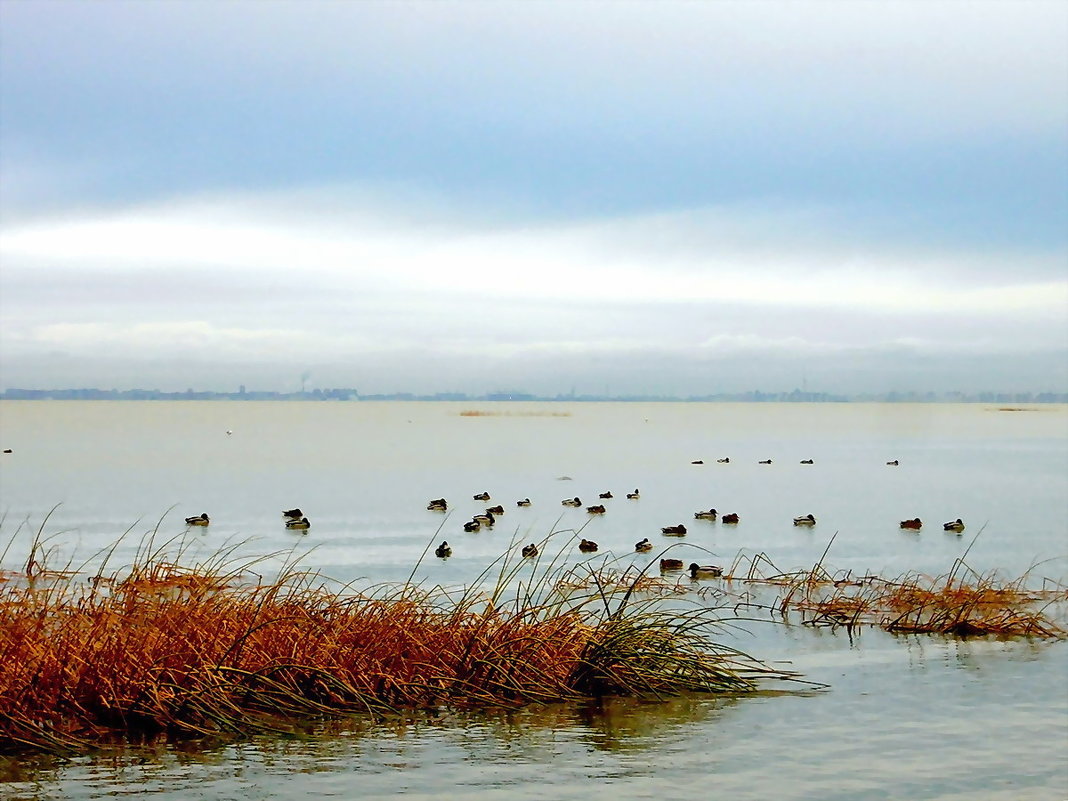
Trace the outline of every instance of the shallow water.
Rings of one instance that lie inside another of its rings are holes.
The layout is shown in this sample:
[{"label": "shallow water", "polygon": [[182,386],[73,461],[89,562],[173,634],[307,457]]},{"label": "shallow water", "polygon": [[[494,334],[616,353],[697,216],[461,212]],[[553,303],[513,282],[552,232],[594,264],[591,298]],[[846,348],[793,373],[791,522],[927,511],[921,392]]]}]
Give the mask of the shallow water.
[{"label": "shallow water", "polygon": [[[633,543],[645,536],[666,547],[659,527],[684,521],[690,533],[677,547],[685,558],[729,564],[737,555],[764,552],[782,569],[812,566],[829,546],[827,565],[890,576],[909,571],[943,574],[966,552],[970,568],[1015,577],[1038,563],[1033,578],[1068,579],[1068,408],[1050,405],[1012,413],[981,405],[582,404],[5,402],[0,403],[3,455],[0,485],[6,539],[25,521],[1,567],[19,567],[30,537],[52,505],[61,504],[45,527],[54,560],[83,562],[130,528],[111,563],[129,561],[146,532],[158,527],[156,541],[184,535],[183,517],[207,511],[213,525],[187,534],[208,553],[231,541],[247,556],[294,547],[310,549],[303,563],[342,581],[375,582],[415,578],[446,586],[472,583],[512,542],[540,540],[555,529],[579,529],[622,565],[649,560],[633,554]],[[293,739],[262,738],[200,750],[166,747],[58,766],[26,760],[8,763],[6,791],[17,798],[102,798],[146,792],[164,798],[259,798],[441,796],[473,799],[686,796],[716,791],[738,797],[851,799],[1068,798],[1068,644],[891,636],[869,629],[856,636],[755,622],[730,637],[734,645],[830,686],[825,692],[656,703],[613,702],[604,709],[568,706],[477,716],[451,715]],[[470,497],[484,489],[507,510],[493,530],[465,535],[460,524],[487,505]],[[577,494],[587,506],[605,489],[615,494],[602,518],[559,505]],[[307,536],[284,530],[280,510],[297,505],[313,522]],[[693,519],[693,511],[712,507],[742,516],[737,528]],[[580,561],[567,534],[554,537],[549,551]],[[420,555],[443,538],[455,553],[446,561]],[[941,522],[960,517],[968,524],[963,536],[942,533]],[[900,531],[897,521],[919,515],[926,525],[919,534]],[[425,510],[428,499],[444,496],[451,502],[448,516]],[[819,521],[814,530],[795,529],[791,518],[811,512]],[[639,487],[640,501],[622,497]]]}]

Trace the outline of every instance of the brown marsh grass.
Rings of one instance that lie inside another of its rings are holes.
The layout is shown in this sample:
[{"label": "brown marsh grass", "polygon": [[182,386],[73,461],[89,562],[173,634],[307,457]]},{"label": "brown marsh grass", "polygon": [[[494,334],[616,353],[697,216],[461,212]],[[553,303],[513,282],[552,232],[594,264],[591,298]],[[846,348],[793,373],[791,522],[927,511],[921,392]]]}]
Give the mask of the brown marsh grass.
[{"label": "brown marsh grass", "polygon": [[47,567],[51,552],[38,531],[19,572],[9,571],[0,584],[0,751],[78,752],[119,738],[244,736],[256,732],[289,731],[295,721],[353,714],[380,716],[407,709],[513,706],[616,695],[661,696],[692,692],[741,692],[754,690],[762,679],[796,679],[711,640],[718,617],[714,610],[666,611],[641,596],[643,576],[620,577],[611,588],[594,580],[592,593],[557,585],[558,564],[551,559],[525,583],[517,579],[530,560],[515,559],[514,548],[490,568],[499,571],[493,591],[429,589],[414,583],[365,589],[335,586],[288,554],[276,578],[265,580],[256,575],[260,560],[237,562],[231,548],[190,566],[182,540],[155,547],[153,532],[146,536],[132,565],[108,572],[109,553],[92,573],[67,564],[57,571]]},{"label": "brown marsh grass", "polygon": [[724,581],[777,587],[781,593],[773,609],[784,617],[799,611],[804,625],[839,627],[876,626],[893,633],[1049,638],[1062,639],[1068,636],[1063,620],[1068,606],[1068,587],[1045,579],[1040,589],[1028,587],[1029,573],[1008,582],[993,572],[981,574],[971,569],[961,556],[948,573],[934,577],[910,572],[890,579],[874,575],[856,575],[848,571],[831,571],[823,565],[827,551],[810,570],[780,571],[764,553],[738,558],[724,576]]}]

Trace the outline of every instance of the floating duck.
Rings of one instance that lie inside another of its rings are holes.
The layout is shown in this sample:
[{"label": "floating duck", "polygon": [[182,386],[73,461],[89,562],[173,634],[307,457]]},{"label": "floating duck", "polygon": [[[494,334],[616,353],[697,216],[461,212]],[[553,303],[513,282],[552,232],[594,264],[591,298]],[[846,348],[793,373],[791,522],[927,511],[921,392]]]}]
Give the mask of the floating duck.
[{"label": "floating duck", "polygon": [[517,507],[528,507],[532,505],[532,501],[528,498],[524,498],[524,499],[517,501]]},{"label": "floating duck", "polygon": [[918,530],[922,528],[922,523],[920,517],[908,520],[904,520],[900,522],[900,528],[905,529]]},{"label": "floating duck", "polygon": [[606,514],[606,509],[604,505],[594,505],[586,508],[586,511],[590,514]]},{"label": "floating duck", "polygon": [[565,499],[561,501],[562,505],[573,507],[578,507],[582,505],[580,498],[576,496],[576,497],[569,499]]},{"label": "floating duck", "polygon": [[481,526],[480,522],[477,520],[472,520],[465,523],[463,527],[465,532],[476,532],[480,530]]},{"label": "floating duck", "polygon": [[286,521],[285,525],[287,529],[296,530],[306,530],[310,528],[310,523],[307,517],[302,517],[300,520],[294,519]]},{"label": "floating duck", "polygon": [[696,579],[701,578],[717,578],[723,576],[723,570],[720,566],[708,565],[703,566],[696,563],[691,563],[688,568],[692,578]]},{"label": "floating duck", "polygon": [[899,460],[895,459],[895,460],[888,461],[887,460],[886,465],[891,466],[898,466],[899,464]]},{"label": "floating duck", "polygon": [[598,544],[595,542],[590,540],[582,539],[578,547],[581,552],[588,553],[596,552],[598,549]]},{"label": "floating duck", "polygon": [[802,460],[798,463],[805,465],[810,465],[815,463],[812,459],[804,459],[806,460]]},{"label": "floating duck", "polygon": [[766,459],[768,460],[762,460],[757,463],[760,464],[768,464],[768,465],[772,464],[772,460],[770,459]]},{"label": "floating duck", "polygon": [[495,515],[504,515],[504,509],[502,505],[497,505],[492,507],[487,508],[487,513]]},{"label": "floating duck", "polygon": [[490,496],[488,492],[483,492],[473,496],[474,500],[486,501],[490,500]]},{"label": "floating duck", "polygon": [[693,465],[703,465],[705,461],[701,460],[694,460],[690,462]]},{"label": "floating duck", "polygon": [[633,493],[627,493],[627,499],[639,499],[640,495],[639,490],[636,488]]},{"label": "floating duck", "polygon": [[635,552],[648,552],[653,550],[654,545],[647,539],[649,538],[644,538],[643,540],[635,544]]},{"label": "floating duck", "polygon": [[443,498],[438,498],[430,501],[427,506],[427,510],[438,511],[447,511],[447,501]]},{"label": "floating duck", "polygon": [[614,497],[610,490],[599,494],[599,499],[611,499]]},{"label": "floating duck", "polygon": [[190,526],[208,526],[210,522],[207,512],[200,515],[185,518],[185,523]]},{"label": "floating duck", "polygon": [[448,545],[447,541],[443,541],[435,550],[435,556],[442,558],[447,558],[452,555],[452,548]]},{"label": "floating duck", "polygon": [[671,536],[686,536],[686,530],[685,525],[679,524],[671,526],[663,527],[661,530],[664,535]]},{"label": "floating duck", "polygon": [[298,519],[304,516],[300,508],[293,508],[295,509],[286,510],[282,512],[283,516],[289,518],[294,518]]},{"label": "floating duck", "polygon": [[528,545],[523,547],[521,552],[523,557],[528,557],[526,558],[535,557],[538,555],[538,547],[532,543]]},{"label": "floating duck", "polygon": [[495,522],[495,518],[493,514],[487,510],[487,512],[483,514],[478,514],[473,517],[472,521],[491,528]]},{"label": "floating duck", "polygon": [[661,558],[659,565],[661,571],[665,571],[682,570],[684,566],[682,559],[666,558]]},{"label": "floating duck", "polygon": [[718,516],[717,510],[711,507],[708,511],[699,511],[694,513],[694,519],[702,519],[715,521]]},{"label": "floating duck", "polygon": [[959,533],[963,532],[965,525],[960,518],[959,518],[954,521],[944,523],[944,530]]},{"label": "floating duck", "polygon": [[721,458],[717,459],[717,463],[725,464],[730,463],[730,461],[729,457],[723,457],[725,458]]},{"label": "floating duck", "polygon": [[739,521],[739,515],[736,513],[731,513],[721,516],[721,522],[725,524],[737,524]]},{"label": "floating duck", "polygon": [[815,526],[816,521],[812,513],[804,516],[793,518],[793,526],[809,526],[807,527]]}]

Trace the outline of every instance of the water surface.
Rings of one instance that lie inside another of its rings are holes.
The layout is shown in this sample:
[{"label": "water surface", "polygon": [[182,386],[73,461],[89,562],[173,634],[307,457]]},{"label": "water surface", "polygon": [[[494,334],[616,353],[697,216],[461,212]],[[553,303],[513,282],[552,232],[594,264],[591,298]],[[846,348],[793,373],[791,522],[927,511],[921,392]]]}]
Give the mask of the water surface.
[{"label": "water surface", "polygon": [[[306,547],[305,564],[342,581],[377,582],[415,578],[432,584],[467,585],[512,544],[542,539],[555,530],[579,529],[602,546],[598,557],[647,564],[632,545],[644,536],[666,546],[659,527],[684,522],[690,532],[679,549],[705,563],[763,552],[784,569],[810,566],[823,556],[834,567],[891,576],[910,571],[941,575],[962,555],[975,571],[1065,580],[1068,575],[1068,409],[1057,405],[1010,413],[984,405],[802,404],[593,404],[25,402],[0,402],[3,447],[14,450],[0,461],[0,500],[7,537],[26,522],[1,566],[11,569],[26,557],[19,549],[54,504],[60,504],[45,528],[56,559],[89,559],[129,529],[113,560],[129,560],[150,529],[158,540],[184,536],[183,517],[208,511],[213,525],[187,534],[207,552],[234,541],[243,556]],[[1068,650],[1065,643],[894,637],[870,629],[856,636],[755,622],[729,637],[747,651],[829,685],[825,692],[539,708],[483,715],[449,714],[291,739],[264,738],[206,748],[162,747],[57,766],[24,759],[9,764],[7,791],[16,798],[101,798],[146,792],[164,799],[440,796],[474,799],[687,796],[715,791],[740,798],[823,799],[1068,798]],[[465,535],[461,524],[487,505],[471,498],[485,489],[507,511],[493,530]],[[606,489],[615,494],[602,518],[559,505],[574,495],[589,505]],[[284,530],[280,511],[299,505],[313,522],[307,536]],[[742,516],[738,527],[693,520],[693,511],[713,507]],[[420,555],[443,538],[455,548],[449,561]],[[568,562],[581,559],[567,533],[552,538]],[[968,524],[963,537],[942,533],[941,522],[960,517]],[[900,531],[899,520],[919,516],[926,522],[920,534]],[[813,530],[794,528],[792,518],[810,512],[818,518]],[[424,509],[437,496],[451,501],[447,516]],[[623,498],[638,487],[640,501]]]}]

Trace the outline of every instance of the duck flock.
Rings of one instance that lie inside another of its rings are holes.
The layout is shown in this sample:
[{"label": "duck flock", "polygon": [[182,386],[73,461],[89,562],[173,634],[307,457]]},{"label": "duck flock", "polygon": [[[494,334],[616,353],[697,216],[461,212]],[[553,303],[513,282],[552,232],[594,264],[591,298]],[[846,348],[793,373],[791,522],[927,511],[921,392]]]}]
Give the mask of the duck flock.
[{"label": "duck flock", "polygon": [[[501,504],[487,507],[462,524],[463,531],[469,533],[477,532],[484,528],[491,529],[505,510]],[[299,507],[282,511],[285,529],[306,532],[312,524]],[[740,516],[733,512],[720,515],[715,508],[693,512],[694,520],[718,522],[727,525],[739,525]],[[704,566],[693,563],[686,567],[694,578],[713,578],[723,575],[719,566]],[[614,494],[609,490],[598,494],[598,503],[584,506],[589,515],[605,515],[608,508],[601,501],[613,499]],[[688,533],[685,524],[661,526],[661,534],[666,537],[684,537]],[[816,517],[811,513],[793,518],[793,526],[811,528],[817,525]],[[449,511],[449,502],[443,497],[430,500],[426,507],[428,511],[445,512]],[[186,526],[207,527],[210,523],[209,514],[202,514],[185,518]],[[960,535],[965,529],[964,521],[957,519],[943,523],[943,531]],[[661,571],[682,570],[684,566],[680,559],[660,559]],[[900,529],[916,531],[922,529],[923,524],[919,517],[900,521]],[[584,553],[596,553],[599,547],[596,542],[582,538],[577,548]],[[445,559],[452,555],[453,550],[447,541],[443,541],[435,550],[435,557]],[[635,553],[651,552],[655,546],[648,538],[644,538],[634,545]],[[561,506],[579,508],[585,505],[579,496],[561,499]],[[534,558],[539,554],[536,544],[530,543],[521,549],[522,557]],[[489,502],[492,498],[487,490],[471,496],[474,501]],[[637,501],[641,497],[639,488],[625,494],[626,500]],[[520,508],[533,506],[530,497],[516,500],[516,506]],[[730,464],[729,456],[716,460],[722,464]],[[898,466],[899,460],[886,461],[887,466]],[[804,459],[799,464],[812,465],[814,460]],[[772,459],[765,459],[758,464],[772,464]],[[695,460],[691,464],[703,464],[702,460]]]},{"label": "duck flock", "polygon": [[[499,505],[486,507],[484,512],[475,515],[463,525],[463,532],[476,532],[484,528],[492,528],[498,517],[504,514],[504,506]],[[718,522],[727,525],[738,525],[740,521],[739,513],[732,512],[720,515],[716,508],[694,511],[693,516],[695,520]],[[722,576],[722,569],[716,566],[702,566],[695,563],[688,567],[694,578]],[[589,515],[606,515],[606,506],[601,502],[615,497],[610,490],[598,494],[598,503],[584,506]],[[661,534],[666,537],[684,537],[688,533],[685,524],[661,526]],[[793,525],[802,528],[814,528],[817,523],[815,516],[810,513],[793,518]],[[449,504],[445,497],[430,500],[426,507],[428,511],[448,512]],[[943,523],[943,531],[950,533],[961,534],[965,528],[963,521],[958,519]],[[599,547],[596,542],[582,538],[578,547],[582,553],[596,553]],[[920,530],[923,524],[919,518],[900,521],[900,528],[907,530]],[[684,569],[681,560],[670,559],[661,559],[661,570]],[[640,553],[652,551],[655,546],[647,537],[634,544],[635,551]],[[561,506],[579,508],[585,505],[579,496],[561,499]],[[443,541],[436,551],[437,556],[445,558],[453,553],[447,541]],[[538,556],[538,548],[532,543],[521,549],[524,557]],[[484,491],[471,496],[474,501],[491,501],[490,492]],[[628,500],[640,500],[640,492],[637,488],[625,494]],[[516,501],[517,507],[528,507],[533,505],[529,497]],[[730,464],[729,457],[717,459],[717,463]],[[885,462],[889,466],[899,466],[899,459]],[[813,459],[804,459],[799,464],[809,465],[814,464]],[[772,459],[761,460],[758,464],[772,464]],[[691,464],[704,464],[700,459]]]}]

